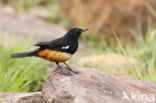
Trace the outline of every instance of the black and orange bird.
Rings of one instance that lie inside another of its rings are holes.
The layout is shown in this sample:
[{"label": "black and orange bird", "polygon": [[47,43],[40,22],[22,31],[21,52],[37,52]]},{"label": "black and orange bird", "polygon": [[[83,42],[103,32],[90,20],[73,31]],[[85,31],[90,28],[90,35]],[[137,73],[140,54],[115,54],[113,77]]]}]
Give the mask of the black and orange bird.
[{"label": "black and orange bird", "polygon": [[64,75],[68,75],[70,73],[66,73],[62,70],[64,69],[58,64],[61,62],[65,64],[67,69],[76,74],[79,72],[72,70],[70,66],[67,65],[67,63],[64,63],[77,51],[79,44],[78,40],[79,38],[81,33],[88,30],[89,29],[84,29],[74,28],[70,30],[62,37],[51,41],[40,42],[36,44],[35,45],[35,46],[39,46],[39,48],[33,51],[20,53],[12,54],[11,58],[17,58],[30,57],[34,56],[35,57],[39,57],[49,61],[54,62],[58,65],[59,69],[61,70]]}]

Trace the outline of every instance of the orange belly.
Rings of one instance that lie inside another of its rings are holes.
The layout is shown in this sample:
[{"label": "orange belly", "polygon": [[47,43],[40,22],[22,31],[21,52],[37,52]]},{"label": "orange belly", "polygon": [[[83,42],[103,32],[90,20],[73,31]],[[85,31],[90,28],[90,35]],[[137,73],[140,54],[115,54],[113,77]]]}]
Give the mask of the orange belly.
[{"label": "orange belly", "polygon": [[42,50],[38,52],[37,53],[38,56],[47,60],[55,62],[64,62],[68,60],[71,56],[72,55],[64,52],[61,52],[52,50],[44,49],[46,50]]}]

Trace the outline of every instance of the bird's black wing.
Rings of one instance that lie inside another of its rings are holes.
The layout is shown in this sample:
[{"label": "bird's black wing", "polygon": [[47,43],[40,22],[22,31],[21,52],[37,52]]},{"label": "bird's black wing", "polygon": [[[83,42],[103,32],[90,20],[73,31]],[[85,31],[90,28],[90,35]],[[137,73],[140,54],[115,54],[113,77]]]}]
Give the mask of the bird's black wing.
[{"label": "bird's black wing", "polygon": [[34,45],[36,46],[40,46],[41,49],[48,49],[53,50],[60,51],[64,52],[68,50],[67,49],[63,49],[61,48],[68,45],[68,43],[66,41],[60,38],[61,39],[57,39],[52,41],[40,42]]},{"label": "bird's black wing", "polygon": [[40,42],[35,44],[35,46],[45,47],[46,48],[50,46],[51,42],[52,41],[47,41],[45,42]]}]

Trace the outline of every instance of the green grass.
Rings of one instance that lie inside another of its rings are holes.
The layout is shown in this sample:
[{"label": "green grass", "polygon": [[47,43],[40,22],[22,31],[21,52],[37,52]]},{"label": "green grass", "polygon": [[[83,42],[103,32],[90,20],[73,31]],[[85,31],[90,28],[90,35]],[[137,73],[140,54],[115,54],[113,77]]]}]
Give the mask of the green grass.
[{"label": "green grass", "polygon": [[[135,42],[131,44],[127,44],[127,45],[123,47],[120,41],[114,32],[114,35],[118,46],[111,45],[114,43],[111,43],[109,44],[105,42],[103,38],[95,38],[87,37],[82,35],[80,39],[83,43],[87,44],[91,50],[90,51],[87,55],[96,55],[106,53],[110,53],[121,54],[128,58],[128,57],[132,57],[141,62],[141,65],[133,67],[127,68],[131,71],[129,72],[125,72],[125,74],[133,77],[137,79],[145,80],[149,80],[156,83],[156,29],[154,25],[153,26],[149,25],[148,30],[144,38],[144,35],[143,37],[142,30],[137,28],[137,29],[132,31],[136,42]],[[110,74],[113,74],[114,72],[115,71],[110,71],[110,69],[104,69],[104,67],[102,66],[97,66],[100,68],[98,68],[94,65],[90,65],[89,67],[100,69]],[[125,69],[127,69],[126,67]]]},{"label": "green grass", "polygon": [[[0,91],[6,91],[8,92],[12,91],[29,92],[38,91],[42,89],[42,83],[45,79],[47,76],[47,66],[45,66],[45,64],[43,60],[36,58],[11,59],[10,56],[13,53],[19,52],[26,51],[30,50],[31,41],[22,39],[21,38],[18,42],[15,38],[9,37],[6,40],[4,37],[0,37]],[[156,83],[156,26],[154,25],[149,24],[148,30],[145,36],[146,37],[143,37],[142,28],[141,26],[136,27],[136,30],[132,30],[133,35],[134,33],[135,42],[129,45],[127,45],[123,47],[120,41],[114,32],[114,35],[118,44],[118,46],[114,46],[112,42],[106,43],[103,37],[98,38],[96,37],[88,37],[83,34],[84,35],[81,35],[80,41],[87,45],[89,45],[88,46],[90,50],[87,54],[87,56],[96,55],[106,53],[110,53],[121,54],[128,58],[128,57],[132,57],[141,62],[141,63],[142,64],[132,68],[127,68],[131,71],[129,72],[125,72],[125,75],[128,75],[133,77],[137,79],[146,80],[152,81],[152,82]],[[58,0],[50,0],[50,3],[49,3],[45,6],[44,7],[55,12],[56,12],[56,17],[48,17],[45,19],[49,22],[57,24],[62,25],[66,28],[70,28],[69,27],[68,23],[60,17],[61,13],[60,9],[58,6],[59,4]],[[21,0],[17,3],[18,2],[13,2],[9,3],[14,7],[17,7],[17,10],[21,8],[22,9],[27,10],[35,6],[41,6],[40,3],[41,0]],[[97,64],[100,66],[92,65],[92,64],[88,67],[99,69],[110,74],[114,74],[114,71],[104,68],[102,64]],[[100,27],[101,29],[101,23],[104,22],[104,18],[101,17],[97,23],[96,25],[97,25],[95,29],[94,34],[98,33],[99,29]],[[85,25],[85,20],[83,14],[83,10],[79,10],[81,11],[80,16],[80,21],[82,25]],[[153,15],[156,18],[156,14],[154,10],[148,5],[147,6]],[[79,60],[79,58],[83,55],[80,55],[80,57],[75,57],[75,56],[72,58],[76,58],[72,64],[76,64],[77,66],[81,66],[75,63]],[[145,68],[147,68],[147,71],[145,71]],[[16,41],[17,42],[12,42],[12,41]],[[16,1],[18,0],[14,0],[12,1]],[[81,5],[76,5],[79,6]]]},{"label": "green grass", "polygon": [[140,34],[142,34],[141,31],[134,32],[134,34],[139,34],[135,38],[137,42],[135,47],[127,47],[126,50],[127,54],[129,54],[131,56],[136,58],[144,63],[144,67],[145,65],[148,69],[148,73],[143,74],[141,73],[143,72],[139,71],[139,67],[137,67],[137,69],[138,71],[131,76],[144,80],[150,80],[154,82],[156,82],[156,44],[155,46],[156,42],[156,30],[155,26],[150,26],[149,24],[148,30],[144,38],[142,35]]},{"label": "green grass", "polygon": [[29,45],[31,44],[30,40],[25,40],[24,38],[19,40],[14,38],[15,37],[7,37],[0,35],[0,91],[3,92],[10,92],[14,91],[19,92],[30,92],[37,91],[41,90],[42,86],[42,82],[44,81],[47,76],[47,67],[44,62],[36,58],[28,58],[14,59],[10,58],[10,55],[14,53],[31,50],[30,49]]},{"label": "green grass", "polygon": [[[81,36],[80,40],[89,46],[90,50],[91,49],[87,55],[96,55],[105,53],[109,53],[121,54],[125,56],[126,58],[131,57],[141,62],[141,64],[134,67],[130,66],[128,67],[130,68],[124,68],[130,70],[130,72],[125,72],[125,75],[128,75],[133,77],[137,79],[146,80],[148,80],[156,83],[156,26],[154,22],[150,22],[150,19],[149,22],[146,35],[144,36],[143,37],[142,27],[141,27],[138,22],[138,27],[137,25],[136,30],[132,30],[132,33],[135,39],[135,42],[131,42],[131,44],[127,44],[126,46],[123,46],[118,38],[114,32],[114,34],[116,41],[118,45],[116,46],[113,45],[114,42],[105,42],[104,38],[102,37],[99,38],[95,37],[87,37],[83,35]],[[110,68],[108,68],[108,69],[99,64],[98,68],[94,65],[90,65],[89,67],[100,69],[110,74],[114,74],[114,71],[110,71]],[[153,8],[149,5],[147,3],[147,7],[153,16],[156,17],[156,13]]]}]

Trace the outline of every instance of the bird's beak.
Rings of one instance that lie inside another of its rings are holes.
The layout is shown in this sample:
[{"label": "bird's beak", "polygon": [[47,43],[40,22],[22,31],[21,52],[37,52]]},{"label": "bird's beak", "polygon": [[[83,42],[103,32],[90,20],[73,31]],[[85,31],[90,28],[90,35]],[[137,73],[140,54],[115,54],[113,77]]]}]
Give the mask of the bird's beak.
[{"label": "bird's beak", "polygon": [[87,31],[89,29],[81,29],[81,32]]}]

